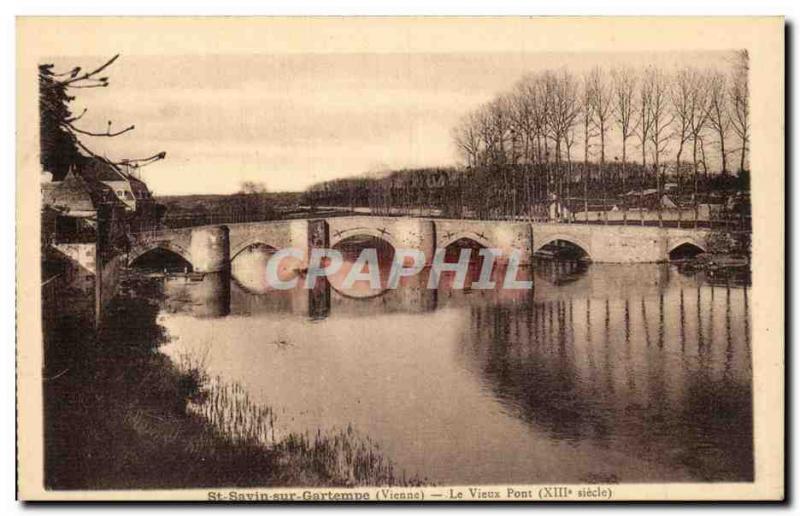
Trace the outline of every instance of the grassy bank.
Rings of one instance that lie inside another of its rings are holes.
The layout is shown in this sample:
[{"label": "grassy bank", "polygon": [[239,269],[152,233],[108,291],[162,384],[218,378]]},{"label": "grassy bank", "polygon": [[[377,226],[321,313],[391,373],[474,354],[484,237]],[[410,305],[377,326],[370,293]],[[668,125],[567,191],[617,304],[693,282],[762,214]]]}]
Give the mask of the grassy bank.
[{"label": "grassy bank", "polygon": [[417,480],[400,476],[370,440],[349,429],[311,435],[281,434],[269,408],[252,403],[240,387],[209,380],[200,368],[175,364],[157,350],[168,339],[156,321],[160,291],[154,281],[129,277],[119,297],[112,302],[102,326],[96,332],[87,318],[74,314],[60,318],[45,335],[44,403],[45,407],[45,483],[49,489],[108,489],[231,486],[333,486],[418,484]]}]

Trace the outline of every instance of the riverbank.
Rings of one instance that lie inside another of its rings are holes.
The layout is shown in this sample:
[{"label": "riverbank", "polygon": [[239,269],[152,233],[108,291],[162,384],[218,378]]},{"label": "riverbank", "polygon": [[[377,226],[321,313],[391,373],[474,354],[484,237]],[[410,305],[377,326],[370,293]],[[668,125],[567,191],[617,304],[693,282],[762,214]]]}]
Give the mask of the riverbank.
[{"label": "riverbank", "polygon": [[[45,340],[44,397],[45,419],[45,483],[48,489],[128,489],[208,487],[402,485],[420,483],[395,472],[394,467],[369,440],[350,429],[306,435],[287,434],[268,444],[249,429],[234,435],[207,418],[209,403],[217,403],[237,387],[212,383],[200,368],[175,364],[158,350],[169,339],[157,321],[160,292],[157,280],[129,275],[122,283],[121,293],[111,302],[102,325],[95,331],[90,316],[79,313],[65,314],[46,330]],[[236,422],[245,414],[253,429],[269,428],[269,409],[238,398],[222,411]]]},{"label": "riverbank", "polygon": [[750,260],[747,256],[722,253],[703,253],[689,259],[679,262],[679,269],[683,274],[691,275],[702,273],[707,281],[714,284],[727,284],[743,286],[748,286],[752,284],[751,275]]}]

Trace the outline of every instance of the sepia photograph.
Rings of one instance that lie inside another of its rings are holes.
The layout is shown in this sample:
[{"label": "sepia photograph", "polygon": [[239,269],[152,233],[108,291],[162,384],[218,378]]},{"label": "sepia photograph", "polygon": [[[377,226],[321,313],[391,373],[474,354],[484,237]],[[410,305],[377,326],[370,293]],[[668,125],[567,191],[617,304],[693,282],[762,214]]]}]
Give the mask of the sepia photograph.
[{"label": "sepia photograph", "polygon": [[751,500],[780,500],[783,487],[783,18],[100,18],[18,18],[17,23],[18,331],[19,497],[29,500],[199,500],[233,502]]}]

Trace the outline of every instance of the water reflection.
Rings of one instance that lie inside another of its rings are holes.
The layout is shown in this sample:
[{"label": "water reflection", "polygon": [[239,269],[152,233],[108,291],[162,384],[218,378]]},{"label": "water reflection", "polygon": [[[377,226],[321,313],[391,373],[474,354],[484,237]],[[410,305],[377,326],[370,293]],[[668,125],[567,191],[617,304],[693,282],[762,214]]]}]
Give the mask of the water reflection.
[{"label": "water reflection", "polygon": [[[706,480],[743,480],[752,478],[752,435],[749,351],[746,346],[742,317],[738,324],[730,314],[743,309],[733,296],[743,299],[744,290],[727,288],[723,300],[713,296],[711,290],[702,286],[691,310],[697,315],[692,325],[685,320],[681,289],[662,292],[657,296],[638,299],[639,311],[633,311],[631,299],[594,298],[536,301],[533,305],[472,307],[470,327],[463,335],[462,352],[466,366],[480,375],[506,410],[548,433],[554,440],[578,442],[591,441],[603,447],[625,450],[638,458],[685,467],[686,476]],[[714,315],[721,307],[728,315],[724,321],[724,340],[714,334],[722,328]],[[582,316],[575,317],[576,306]]]},{"label": "water reflection", "polygon": [[[334,249],[341,252],[344,264],[333,274],[329,276],[329,281],[333,289],[341,296],[359,299],[375,297],[386,293],[391,265],[394,258],[394,249],[389,243],[380,238],[369,236],[364,237],[354,236],[343,240],[335,245]],[[361,255],[364,249],[374,252],[373,258],[375,262],[360,262],[359,258],[365,259],[368,255]],[[359,279],[346,286],[346,278],[351,274],[358,274],[363,275],[364,279]],[[368,278],[372,276],[377,276],[378,284],[374,285]],[[377,271],[372,270],[377,266]]]},{"label": "water reflection", "polygon": [[[401,281],[401,287],[370,296],[350,295],[322,281],[314,291],[301,289],[257,295],[233,279],[227,294],[228,312],[208,294],[190,294],[206,285],[178,279],[167,280],[162,322],[175,341],[164,349],[171,357],[187,353],[201,358],[209,373],[245,386],[252,398],[273,407],[288,432],[352,426],[372,437],[400,468],[441,483],[753,480],[752,416],[748,289],[707,283],[701,276],[685,276],[668,264],[612,265],[537,261],[532,267],[519,270],[519,279],[534,279],[534,290],[472,289],[480,268],[472,267],[465,290],[452,289],[453,273],[445,274],[437,291],[425,288],[430,270]],[[225,292],[216,278],[207,292]],[[502,282],[503,268],[492,277]],[[205,301],[214,308],[196,308]]]}]

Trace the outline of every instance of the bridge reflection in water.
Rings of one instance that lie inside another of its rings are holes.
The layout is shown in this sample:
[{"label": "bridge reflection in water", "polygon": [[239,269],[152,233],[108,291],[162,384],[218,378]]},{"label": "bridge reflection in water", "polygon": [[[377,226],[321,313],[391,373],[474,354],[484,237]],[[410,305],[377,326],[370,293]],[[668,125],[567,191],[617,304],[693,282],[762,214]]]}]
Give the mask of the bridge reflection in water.
[{"label": "bridge reflection in water", "polygon": [[[386,455],[404,470],[443,483],[713,481],[745,481],[753,479],[750,328],[748,288],[709,284],[701,277],[687,277],[668,264],[607,265],[578,262],[538,262],[520,270],[520,279],[533,278],[535,289],[519,291],[452,289],[450,276],[435,290],[426,289],[427,272],[405,280],[400,289],[376,292],[358,284],[350,291],[323,283],[318,291],[255,292],[248,287],[242,262],[233,261],[233,279],[226,283],[221,275],[208,283],[169,278],[161,321],[175,341],[163,348],[169,356],[197,356],[210,375],[243,385],[252,398],[273,407],[284,430],[307,432],[350,425],[374,439]],[[472,268],[468,277],[477,279],[477,266]],[[263,270],[263,257],[252,261]],[[385,248],[382,262],[392,254]]]}]

